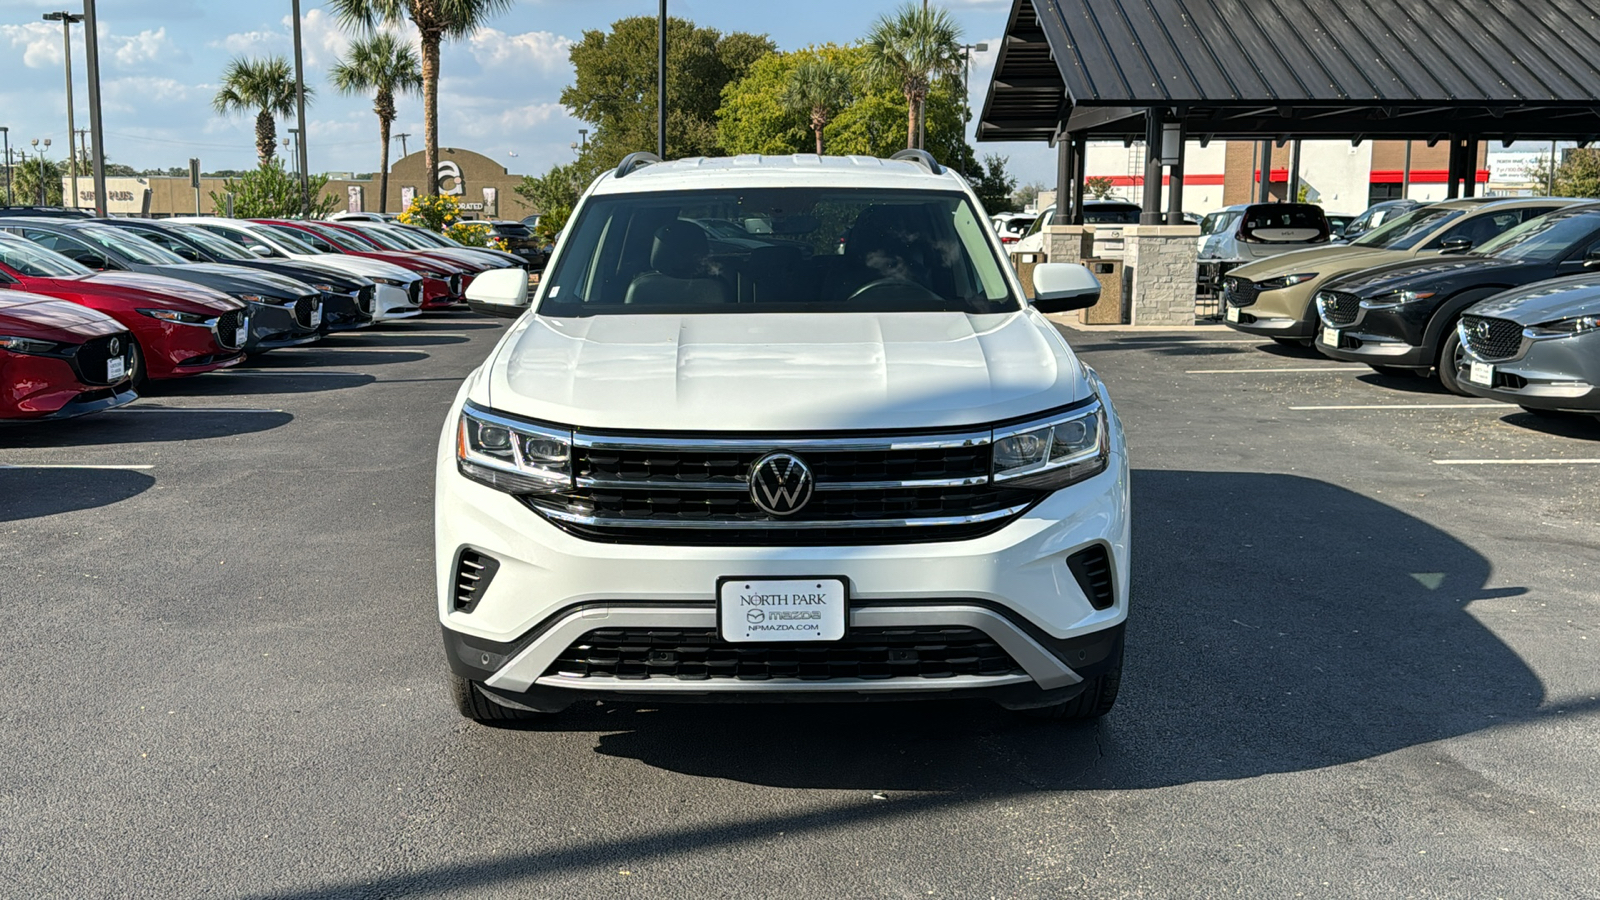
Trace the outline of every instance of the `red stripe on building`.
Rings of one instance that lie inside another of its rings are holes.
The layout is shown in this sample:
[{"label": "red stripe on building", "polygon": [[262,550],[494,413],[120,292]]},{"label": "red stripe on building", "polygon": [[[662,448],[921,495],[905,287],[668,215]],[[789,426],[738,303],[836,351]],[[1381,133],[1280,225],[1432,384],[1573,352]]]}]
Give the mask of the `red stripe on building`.
[{"label": "red stripe on building", "polygon": [[[1413,170],[1410,174],[1410,182],[1414,184],[1442,184],[1448,181],[1448,170]],[[1403,182],[1404,174],[1403,170],[1373,170],[1370,175],[1370,182],[1376,184],[1399,184]],[[1487,183],[1490,179],[1490,172],[1486,169],[1478,169],[1475,176],[1476,183]]]},{"label": "red stripe on building", "polygon": [[[1219,186],[1224,184],[1224,176],[1220,174],[1195,174],[1185,176],[1185,185],[1204,186]],[[1090,176],[1094,177],[1107,177],[1113,186],[1121,187],[1138,186],[1143,186],[1144,182],[1143,176],[1125,176]],[[1163,175],[1163,186],[1170,185],[1170,176]]]}]

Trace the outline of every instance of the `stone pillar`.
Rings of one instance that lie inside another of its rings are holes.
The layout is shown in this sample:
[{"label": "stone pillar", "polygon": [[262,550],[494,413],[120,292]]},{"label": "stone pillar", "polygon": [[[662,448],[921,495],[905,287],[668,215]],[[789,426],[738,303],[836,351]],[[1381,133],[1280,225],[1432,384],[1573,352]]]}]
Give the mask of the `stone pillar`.
[{"label": "stone pillar", "polygon": [[1044,253],[1050,263],[1080,263],[1086,258],[1092,257],[1094,226],[1052,224],[1044,227]]},{"label": "stone pillar", "polygon": [[1199,230],[1197,226],[1141,225],[1124,227],[1124,270],[1131,300],[1131,325],[1190,326],[1195,324],[1195,310]]}]

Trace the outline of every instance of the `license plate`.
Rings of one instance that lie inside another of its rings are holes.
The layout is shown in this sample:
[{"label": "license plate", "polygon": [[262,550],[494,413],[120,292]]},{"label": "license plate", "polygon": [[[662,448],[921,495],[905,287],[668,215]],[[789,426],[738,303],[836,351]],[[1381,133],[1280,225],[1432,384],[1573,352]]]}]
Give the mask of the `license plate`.
[{"label": "license plate", "polygon": [[835,641],[844,637],[847,608],[845,583],[837,578],[785,579],[728,579],[719,582],[719,623],[722,638],[730,643]]},{"label": "license plate", "polygon": [[310,318],[310,325],[314,328],[320,326],[322,319],[322,310],[320,305],[313,308]]},{"label": "license plate", "polygon": [[1240,321],[1241,315],[1239,308],[1231,306],[1226,308],[1226,321],[1236,323]]},{"label": "license plate", "polygon": [[1468,376],[1469,382],[1484,386],[1493,386],[1494,366],[1486,363],[1473,361],[1469,363]]},{"label": "license plate", "polygon": [[1324,328],[1322,332],[1322,342],[1327,346],[1338,349],[1340,340],[1340,330],[1334,329]]},{"label": "license plate", "polygon": [[107,359],[107,381],[112,382],[120,381],[126,375],[126,366],[124,358],[120,357]]}]

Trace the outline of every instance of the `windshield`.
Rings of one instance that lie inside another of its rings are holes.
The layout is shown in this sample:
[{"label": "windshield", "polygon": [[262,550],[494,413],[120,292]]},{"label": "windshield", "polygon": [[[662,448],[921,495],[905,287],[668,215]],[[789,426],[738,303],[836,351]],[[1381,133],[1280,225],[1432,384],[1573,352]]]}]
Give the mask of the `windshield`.
[{"label": "windshield", "polygon": [[0,263],[26,276],[33,277],[67,277],[92,274],[91,270],[59,254],[26,241],[0,237]]},{"label": "windshield", "polygon": [[1350,243],[1355,246],[1394,250],[1411,250],[1440,227],[1465,215],[1465,210],[1454,209],[1419,208],[1393,219],[1382,226],[1366,232]]},{"label": "windshield", "polygon": [[369,243],[381,249],[397,250],[414,249],[408,247],[391,236],[380,231],[374,227],[362,227],[356,235],[346,232],[344,236]]},{"label": "windshield", "polygon": [[76,234],[106,250],[126,258],[139,265],[182,265],[187,262],[181,257],[143,238],[120,229],[107,226],[87,226],[75,230]]},{"label": "windshield", "polygon": [[1084,215],[1084,224],[1139,224],[1141,213],[1140,207],[1132,206],[1104,206],[1085,204]]},{"label": "windshield", "polygon": [[1051,224],[1054,217],[1055,206],[1047,207],[1032,223],[1023,237],[1031,236],[1041,231],[1043,227]]},{"label": "windshield", "polygon": [[1568,254],[1573,248],[1600,228],[1600,212],[1554,212],[1531,220],[1482,245],[1477,252],[1482,255],[1503,258],[1546,262],[1555,261]]},{"label": "windshield", "polygon": [[211,255],[222,259],[241,260],[252,260],[257,258],[234,243],[194,226],[173,226],[173,230],[186,241],[199,246]]},{"label": "windshield", "polygon": [[444,247],[451,246],[449,239],[445,238],[441,235],[437,235],[424,229],[412,227],[406,227],[406,232],[418,240],[436,247]]},{"label": "windshield", "polygon": [[[988,225],[962,193],[925,191],[782,188],[737,191],[655,192],[590,198],[569,230],[560,261],[547,281],[539,315],[565,317],[594,315],[805,312],[963,312],[973,314],[1011,312],[1020,309],[992,247]],[[715,238],[704,224],[713,221],[737,229],[738,239]]]},{"label": "windshield", "polygon": [[317,249],[303,239],[294,229],[283,226],[264,224],[259,224],[255,227],[260,229],[269,239],[274,244],[285,252],[297,254],[312,255],[318,255],[324,252]]},{"label": "windshield", "polygon": [[394,229],[387,226],[368,226],[364,232],[379,232],[388,239],[405,248],[412,249],[429,249],[434,246],[424,241],[414,233],[403,229]]},{"label": "windshield", "polygon": [[1228,229],[1241,217],[1242,213],[1238,211],[1216,212],[1206,215],[1202,221],[1200,228],[1202,236],[1221,232]]},{"label": "windshield", "polygon": [[369,252],[375,249],[374,245],[344,231],[314,223],[307,222],[301,223],[309,232],[338,248],[347,251],[360,253]]}]

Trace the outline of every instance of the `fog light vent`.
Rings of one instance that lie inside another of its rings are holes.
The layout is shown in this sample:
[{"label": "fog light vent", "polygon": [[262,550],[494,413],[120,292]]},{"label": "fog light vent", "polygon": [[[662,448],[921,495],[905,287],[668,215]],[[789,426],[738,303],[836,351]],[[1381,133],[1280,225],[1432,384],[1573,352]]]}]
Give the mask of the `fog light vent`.
[{"label": "fog light vent", "polygon": [[1115,597],[1111,564],[1109,553],[1104,545],[1097,544],[1069,556],[1066,561],[1068,566],[1087,598],[1095,609],[1106,609],[1114,603]]},{"label": "fog light vent", "polygon": [[458,555],[453,582],[454,590],[453,604],[456,611],[470,612],[486,591],[500,565],[497,560],[470,548],[464,548]]}]

